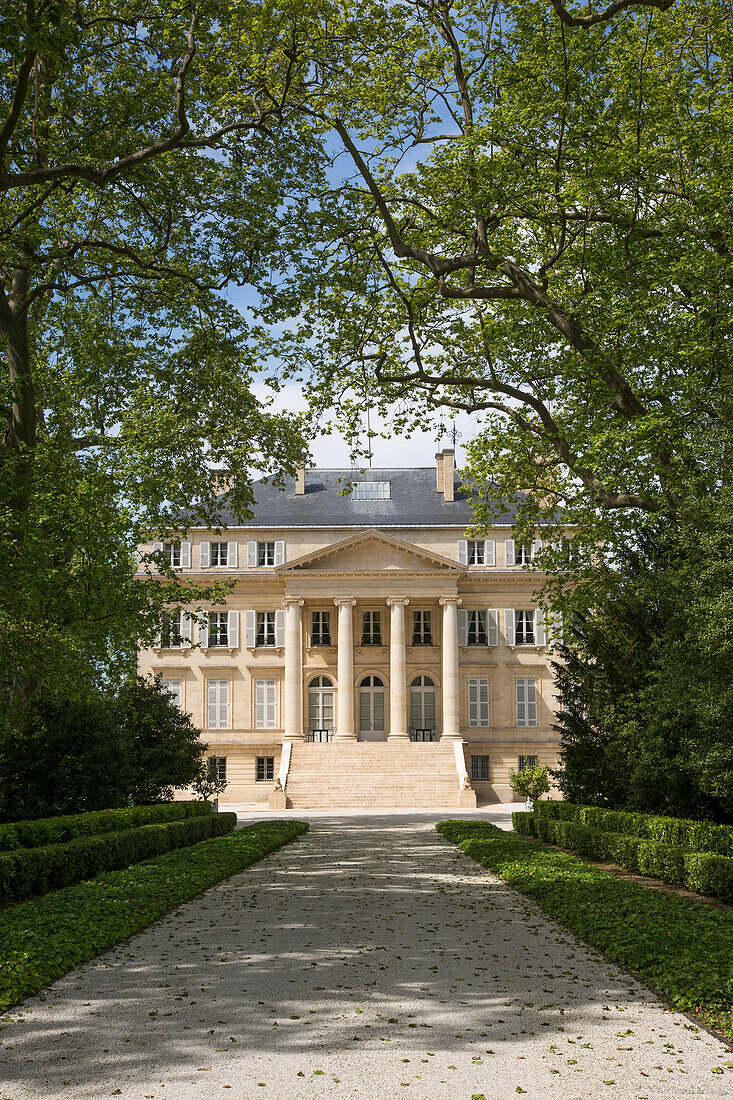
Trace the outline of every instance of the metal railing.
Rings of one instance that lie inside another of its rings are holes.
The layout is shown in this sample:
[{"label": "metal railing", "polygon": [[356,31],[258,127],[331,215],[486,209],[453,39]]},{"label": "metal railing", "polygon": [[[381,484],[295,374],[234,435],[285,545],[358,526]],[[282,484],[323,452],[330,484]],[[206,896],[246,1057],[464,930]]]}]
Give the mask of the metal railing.
[{"label": "metal railing", "polygon": [[435,729],[414,729],[409,732],[409,739],[413,742],[432,742],[437,740],[437,733]]},{"label": "metal railing", "polygon": [[323,743],[332,742],[334,737],[334,729],[315,729],[306,732],[305,737],[306,742],[311,743]]}]

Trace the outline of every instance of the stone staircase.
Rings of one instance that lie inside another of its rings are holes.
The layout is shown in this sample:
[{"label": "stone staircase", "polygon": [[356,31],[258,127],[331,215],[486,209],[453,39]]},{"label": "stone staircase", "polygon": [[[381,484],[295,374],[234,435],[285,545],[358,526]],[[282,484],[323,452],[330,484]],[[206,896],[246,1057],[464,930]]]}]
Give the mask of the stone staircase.
[{"label": "stone staircase", "polygon": [[307,744],[297,743],[293,744],[289,773],[285,790],[288,808],[296,809],[455,809],[476,804],[473,791],[460,791],[453,744],[449,742],[413,743],[366,742]]}]

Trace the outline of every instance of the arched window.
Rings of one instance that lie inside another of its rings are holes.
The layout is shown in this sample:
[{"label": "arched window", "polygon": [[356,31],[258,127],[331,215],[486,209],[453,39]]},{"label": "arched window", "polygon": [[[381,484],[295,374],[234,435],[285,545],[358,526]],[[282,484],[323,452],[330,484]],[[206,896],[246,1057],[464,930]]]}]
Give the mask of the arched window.
[{"label": "arched window", "polygon": [[412,739],[421,740],[432,740],[436,731],[436,696],[435,683],[429,676],[421,675],[413,679],[410,686],[410,729]]},{"label": "arched window", "polygon": [[332,680],[325,676],[317,676],[311,682],[308,689],[308,724],[310,732],[320,740],[330,739],[334,726],[334,688]]},{"label": "arched window", "polygon": [[360,734],[385,733],[385,687],[384,682],[379,676],[370,675],[363,678],[359,686],[359,730]]}]

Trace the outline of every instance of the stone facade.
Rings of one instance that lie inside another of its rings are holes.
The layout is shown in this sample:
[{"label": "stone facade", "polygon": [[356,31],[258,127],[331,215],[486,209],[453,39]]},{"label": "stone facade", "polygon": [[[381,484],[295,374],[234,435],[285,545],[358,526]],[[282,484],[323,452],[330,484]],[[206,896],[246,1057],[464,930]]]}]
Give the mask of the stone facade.
[{"label": "stone facade", "polygon": [[[552,724],[555,705],[545,625],[533,595],[542,577],[522,563],[532,555],[512,542],[511,515],[503,516],[482,540],[470,540],[465,533],[471,522],[470,499],[461,492],[451,451],[443,451],[433,470],[308,471],[280,491],[257,486],[254,512],[246,526],[229,526],[224,534],[190,529],[185,542],[173,545],[174,564],[198,582],[214,575],[237,582],[226,607],[212,607],[206,624],[183,617],[166,628],[155,648],[139,653],[139,672],[159,674],[194,720],[229,781],[220,804],[241,807],[261,803],[281,804],[292,788],[294,809],[308,804],[308,790],[318,788],[319,772],[345,770],[322,785],[321,798],[359,805],[358,797],[382,806],[405,799],[409,784],[417,806],[439,798],[439,769],[455,768],[455,805],[512,799],[507,772],[529,757],[553,765],[558,750]],[[446,753],[448,742],[460,747],[457,754]],[[141,546],[143,554],[162,544]]]}]

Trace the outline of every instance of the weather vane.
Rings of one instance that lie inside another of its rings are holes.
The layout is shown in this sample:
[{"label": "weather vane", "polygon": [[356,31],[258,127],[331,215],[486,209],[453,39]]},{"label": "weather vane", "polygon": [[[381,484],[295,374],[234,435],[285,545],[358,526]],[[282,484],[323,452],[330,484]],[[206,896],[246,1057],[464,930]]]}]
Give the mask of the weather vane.
[{"label": "weather vane", "polygon": [[451,430],[446,429],[445,423],[442,419],[439,423],[439,436],[441,440],[447,436],[452,443],[454,451],[456,449],[457,441],[463,436],[458,430],[454,420]]}]

